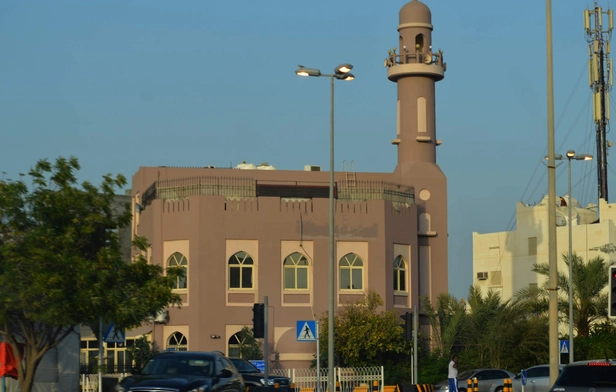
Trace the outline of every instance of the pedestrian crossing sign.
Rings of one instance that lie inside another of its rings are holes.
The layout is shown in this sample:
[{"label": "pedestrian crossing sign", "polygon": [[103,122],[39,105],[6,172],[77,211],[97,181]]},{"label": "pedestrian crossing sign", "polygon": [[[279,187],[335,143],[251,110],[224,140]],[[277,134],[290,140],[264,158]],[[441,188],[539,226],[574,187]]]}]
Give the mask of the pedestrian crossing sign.
[{"label": "pedestrian crossing sign", "polygon": [[560,345],[560,351],[559,349],[560,354],[568,354],[569,352],[569,341],[567,340],[561,340],[559,341]]},{"label": "pedestrian crossing sign", "polygon": [[125,331],[119,329],[115,324],[116,323],[111,323],[108,328],[104,336],[103,340],[107,343],[124,343],[125,341]]},{"label": "pedestrian crossing sign", "polygon": [[313,320],[298,320],[296,325],[297,331],[297,341],[307,342],[311,342],[316,341],[316,322]]}]

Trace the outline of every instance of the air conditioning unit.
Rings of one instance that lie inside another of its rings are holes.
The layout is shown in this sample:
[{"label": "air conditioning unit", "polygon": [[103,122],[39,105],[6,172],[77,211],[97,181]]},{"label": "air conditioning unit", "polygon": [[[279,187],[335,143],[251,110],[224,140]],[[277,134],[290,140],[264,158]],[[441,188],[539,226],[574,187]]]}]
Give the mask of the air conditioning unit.
[{"label": "air conditioning unit", "polygon": [[167,324],[169,320],[168,310],[163,309],[156,314],[153,320],[155,324]]},{"label": "air conditioning unit", "polygon": [[477,280],[487,280],[488,276],[488,272],[478,272],[477,275]]},{"label": "air conditioning unit", "polygon": [[321,171],[321,166],[309,165],[305,165],[304,167],[304,171]]}]

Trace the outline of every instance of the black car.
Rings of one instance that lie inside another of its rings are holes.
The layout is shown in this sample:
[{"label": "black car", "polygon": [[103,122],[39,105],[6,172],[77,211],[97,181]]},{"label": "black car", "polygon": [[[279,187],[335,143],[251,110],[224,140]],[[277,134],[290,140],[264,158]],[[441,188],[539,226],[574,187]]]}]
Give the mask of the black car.
[{"label": "black car", "polygon": [[616,360],[607,360],[590,360],[574,362],[565,366],[559,376],[550,390],[550,392],[566,391],[569,392],[585,392],[616,391]]},{"label": "black car", "polygon": [[[229,358],[231,361],[242,375],[247,386],[265,386],[265,374],[261,372],[258,368],[248,361],[240,358]],[[290,386],[290,378],[268,374],[268,386],[274,386],[277,382],[280,388],[285,388]]]},{"label": "black car", "polygon": [[206,352],[186,352],[165,352],[157,355],[150,359],[139,373],[124,379],[115,387],[117,392],[204,392],[245,392],[245,386],[242,376],[228,358],[214,353]]}]

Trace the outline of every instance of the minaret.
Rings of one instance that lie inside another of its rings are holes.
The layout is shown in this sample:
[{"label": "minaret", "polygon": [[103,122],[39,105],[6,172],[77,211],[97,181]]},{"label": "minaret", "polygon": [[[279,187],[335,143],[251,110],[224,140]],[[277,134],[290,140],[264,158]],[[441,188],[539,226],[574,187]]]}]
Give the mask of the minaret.
[{"label": "minaret", "polygon": [[411,271],[412,292],[435,301],[439,294],[448,292],[448,243],[447,220],[447,180],[436,161],[436,148],[441,142],[436,138],[435,113],[435,82],[444,79],[445,66],[442,50],[434,51],[432,47],[432,35],[431,13],[428,7],[418,0],[412,0],[401,8],[399,15],[399,49],[390,50],[384,65],[388,68],[388,79],[397,83],[397,136],[392,142],[398,149],[398,163],[394,172],[395,181],[413,186],[415,191],[415,201],[417,212],[417,226],[409,228],[409,233],[417,233],[417,245],[412,252]]},{"label": "minaret", "polygon": [[402,174],[406,172],[405,167],[414,162],[423,162],[436,163],[436,146],[441,142],[436,139],[435,120],[435,82],[444,78],[445,67],[442,51],[434,52],[432,48],[432,34],[431,13],[428,7],[419,1],[413,0],[400,9],[400,20],[398,28],[399,36],[399,47],[397,53],[396,48],[389,51],[389,57],[385,60],[385,64],[388,68],[388,79],[397,83],[398,89],[397,114],[397,137],[391,142],[398,147],[398,166],[397,171]]}]

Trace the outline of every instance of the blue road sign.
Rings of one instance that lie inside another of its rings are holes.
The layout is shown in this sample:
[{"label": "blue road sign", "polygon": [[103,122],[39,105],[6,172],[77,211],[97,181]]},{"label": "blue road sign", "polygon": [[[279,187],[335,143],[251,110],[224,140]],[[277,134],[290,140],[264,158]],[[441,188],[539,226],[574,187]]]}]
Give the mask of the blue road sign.
[{"label": "blue road sign", "polygon": [[569,352],[569,340],[559,340],[559,350],[560,354],[568,354]]},{"label": "blue road sign", "polygon": [[265,361],[263,360],[250,360],[249,362],[253,364],[256,367],[263,373],[265,370]]},{"label": "blue road sign", "polygon": [[120,329],[116,327],[115,323],[111,323],[108,328],[103,338],[104,342],[109,343],[124,343],[125,341],[125,331],[121,330]]},{"label": "blue road sign", "polygon": [[296,326],[296,334],[298,342],[311,342],[316,341],[316,321],[312,320],[298,320]]},{"label": "blue road sign", "polygon": [[524,387],[527,383],[527,374],[526,370],[522,370],[521,375],[521,382]]}]

